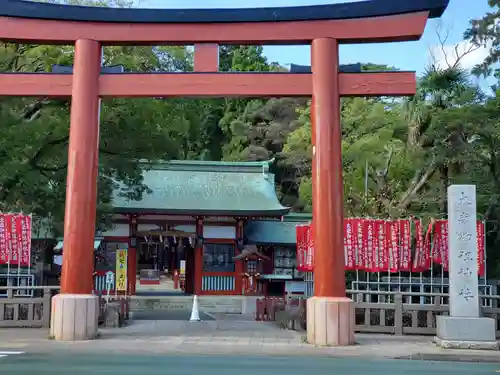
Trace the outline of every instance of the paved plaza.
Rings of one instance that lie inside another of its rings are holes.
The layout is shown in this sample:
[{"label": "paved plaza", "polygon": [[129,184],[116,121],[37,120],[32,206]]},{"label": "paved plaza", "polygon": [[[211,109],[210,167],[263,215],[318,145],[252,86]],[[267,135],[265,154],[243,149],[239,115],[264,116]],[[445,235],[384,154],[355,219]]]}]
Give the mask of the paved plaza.
[{"label": "paved plaza", "polygon": [[67,343],[48,340],[48,331],[44,329],[0,329],[0,374],[5,375],[52,375],[56,369],[62,373],[76,375],[98,374],[143,375],[167,374],[186,375],[193,373],[201,373],[209,375],[250,375],[256,373],[279,375],[302,375],[306,373],[346,375],[426,374],[431,375],[473,375],[492,374],[500,371],[500,354],[496,352],[442,350],[433,345],[430,337],[414,336],[357,335],[357,345],[341,348],[320,348],[307,344],[302,333],[281,329],[274,323],[253,321],[235,316],[228,316],[224,319],[195,322],[180,320],[135,320],[127,327],[116,329],[101,329],[99,340]]},{"label": "paved plaza", "polygon": [[[305,333],[281,329],[274,323],[243,320],[237,317],[228,317],[222,320],[194,322],[176,320],[134,321],[127,327],[114,329],[101,329],[99,340],[69,343],[48,340],[48,331],[44,329],[0,329],[0,351],[21,351],[32,355],[36,354],[93,355],[107,354],[132,356],[137,355],[200,355],[207,354],[232,356],[253,355],[297,357],[331,357],[342,358],[361,357],[367,359],[416,359],[445,361],[475,361],[500,363],[500,352],[471,350],[447,350],[436,347],[429,336],[400,336],[365,334],[356,336],[357,345],[339,348],[331,347],[315,347],[305,342]],[[2,358],[10,360],[9,356]]]}]

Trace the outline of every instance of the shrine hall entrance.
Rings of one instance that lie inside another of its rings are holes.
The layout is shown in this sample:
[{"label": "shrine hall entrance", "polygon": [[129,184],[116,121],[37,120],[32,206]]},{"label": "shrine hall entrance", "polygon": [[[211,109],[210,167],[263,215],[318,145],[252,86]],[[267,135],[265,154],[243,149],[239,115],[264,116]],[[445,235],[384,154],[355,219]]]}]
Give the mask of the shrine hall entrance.
[{"label": "shrine hall entrance", "polygon": [[137,233],[137,268],[136,295],[151,295],[192,294],[194,285],[194,250],[192,237],[186,236],[171,236],[168,232],[157,232]]}]

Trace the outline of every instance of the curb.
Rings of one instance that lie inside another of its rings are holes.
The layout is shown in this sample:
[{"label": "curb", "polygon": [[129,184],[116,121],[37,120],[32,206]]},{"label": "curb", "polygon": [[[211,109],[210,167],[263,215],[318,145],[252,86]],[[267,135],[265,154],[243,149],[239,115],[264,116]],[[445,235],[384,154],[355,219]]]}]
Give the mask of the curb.
[{"label": "curb", "polygon": [[466,354],[459,353],[453,354],[424,353],[418,353],[405,356],[395,357],[392,359],[399,360],[408,360],[425,361],[448,362],[480,363],[500,363],[500,353],[494,354],[496,355]]}]

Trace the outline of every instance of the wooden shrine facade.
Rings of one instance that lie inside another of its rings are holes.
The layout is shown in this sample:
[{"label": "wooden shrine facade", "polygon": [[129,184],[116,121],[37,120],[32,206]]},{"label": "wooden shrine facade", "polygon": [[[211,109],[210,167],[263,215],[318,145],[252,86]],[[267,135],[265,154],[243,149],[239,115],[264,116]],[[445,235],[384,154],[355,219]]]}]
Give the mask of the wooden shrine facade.
[{"label": "wooden shrine facade", "polygon": [[[292,214],[281,217],[195,217],[187,215],[170,215],[133,214],[115,216],[113,227],[105,232],[98,234],[104,248],[119,249],[128,249],[128,293],[135,295],[141,267],[152,268],[151,264],[141,264],[140,258],[148,244],[145,238],[149,233],[160,238],[165,254],[159,263],[167,267],[169,278],[175,271],[184,273],[186,283],[183,289],[186,294],[211,295],[242,295],[246,296],[265,295],[284,296],[286,292],[302,294],[304,290],[303,273],[296,270],[296,256],[295,225],[310,221],[311,215],[300,215]],[[110,258],[99,270],[101,274],[115,269],[112,250]],[[161,266],[161,271],[167,273],[167,269]],[[159,293],[169,291],[159,288]]]},{"label": "wooden shrine facade", "polygon": [[[181,271],[185,267],[186,292],[196,294],[242,294],[242,276],[245,272],[242,261],[237,258],[245,247],[244,225],[254,218],[278,219],[289,212],[289,208],[280,205],[274,186],[274,175],[269,171],[272,161],[256,162],[215,162],[193,161],[146,163],[147,167],[143,172],[143,181],[151,191],[145,192],[140,200],[131,200],[123,197],[118,190],[114,193],[113,204],[115,213],[113,229],[97,234],[107,242],[117,243],[128,248],[128,268],[129,290],[134,295],[136,284],[136,275],[141,272],[141,268],[154,269],[163,272],[165,268]],[[152,249],[159,258],[153,264],[143,257]],[[153,250],[148,242],[152,235],[157,248]],[[185,261],[181,267],[180,260]]]}]

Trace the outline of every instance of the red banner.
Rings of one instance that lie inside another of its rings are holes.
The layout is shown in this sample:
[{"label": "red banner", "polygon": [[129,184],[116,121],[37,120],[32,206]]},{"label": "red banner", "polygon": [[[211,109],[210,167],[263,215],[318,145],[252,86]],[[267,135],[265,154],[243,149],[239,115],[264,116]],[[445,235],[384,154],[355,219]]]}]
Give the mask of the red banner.
[{"label": "red banner", "polygon": [[296,254],[297,258],[297,270],[304,271],[306,266],[307,252],[307,227],[304,225],[296,225],[296,244],[297,250]]},{"label": "red banner", "polygon": [[12,260],[12,215],[10,214],[4,214],[5,231],[4,232],[5,245],[7,256],[7,264],[11,264]]},{"label": "red banner", "polygon": [[414,220],[415,230],[415,251],[413,260],[412,271],[415,272],[422,272],[425,268],[424,245],[424,241],[422,237],[422,226],[420,220]]},{"label": "red banner", "polygon": [[449,250],[448,227],[448,221],[446,220],[441,220],[441,237],[439,242],[441,257],[441,263],[445,271],[446,269],[447,272],[449,265]]},{"label": "red banner", "polygon": [[0,264],[8,264],[12,266],[26,266],[30,265],[31,242],[31,217],[19,214],[0,214]]},{"label": "red banner", "polygon": [[478,254],[477,258],[478,264],[478,274],[481,276],[485,276],[485,269],[486,271],[485,262],[485,223],[481,221],[476,221],[477,241],[477,248]]},{"label": "red banner", "polygon": [[[444,271],[448,271],[449,267],[449,245],[448,220],[437,220],[434,225],[433,246],[433,262],[442,265]],[[476,224],[477,238],[477,244],[478,274],[483,277],[485,273],[485,256],[484,223],[478,220]]]},{"label": "red banner", "polygon": [[433,223],[430,223],[426,232],[425,237],[422,236],[422,225],[421,220],[415,220],[414,222],[416,235],[415,236],[416,239],[415,244],[415,253],[412,270],[414,272],[423,272],[429,270],[431,266],[430,250],[431,238]]},{"label": "red banner", "polygon": [[438,264],[442,264],[443,254],[442,244],[441,241],[443,226],[443,220],[438,220],[434,222],[433,229],[432,253],[432,258],[433,262]]},{"label": "red banner", "polygon": [[424,270],[428,270],[430,269],[432,264],[431,253],[431,242],[433,223],[431,222],[428,227],[423,241],[423,262]]},{"label": "red banner", "polygon": [[411,233],[411,225],[410,220],[398,220],[399,230],[400,254],[400,262],[399,271],[405,271],[403,272],[411,271],[412,267],[411,260],[411,244],[412,240]]},{"label": "red banner", "polygon": [[11,239],[10,265],[19,265],[19,240],[22,239],[20,227],[21,223],[20,218],[22,217],[19,215],[9,215],[10,217],[11,235]]},{"label": "red banner", "polygon": [[400,267],[400,258],[399,235],[399,226],[397,221],[386,221],[386,233],[387,247],[389,266],[390,272],[394,273],[399,271]]},{"label": "red banner", "polygon": [[17,215],[16,218],[16,233],[17,239],[18,259],[18,264],[21,265],[22,258],[23,244],[24,246],[23,239],[23,227],[24,215]]},{"label": "red banner", "polygon": [[312,232],[312,225],[296,225],[297,247],[297,270],[304,272],[309,272],[313,271],[313,250],[314,248]]},{"label": "red banner", "polygon": [[23,266],[29,266],[31,263],[31,216],[26,216],[22,215],[21,218],[21,236],[20,259],[20,264]]},{"label": "red banner", "polygon": [[365,270],[369,272],[376,272],[376,269],[374,261],[374,224],[373,220],[363,220],[363,248],[365,255]]},{"label": "red banner", "polygon": [[344,246],[345,268],[347,270],[356,270],[356,252],[355,254],[356,248],[355,244],[356,242],[356,237],[353,226],[353,219],[347,218],[344,221]]},{"label": "red banner", "polygon": [[436,220],[434,224],[432,247],[432,259],[434,263],[441,264],[444,270],[448,270],[448,224],[447,220]]},{"label": "red banner", "polygon": [[378,231],[378,240],[379,244],[378,249],[378,264],[380,271],[384,272],[388,272],[390,269],[389,260],[389,256],[387,242],[388,235],[387,228],[387,221],[383,220],[378,220],[377,224],[379,228]]},{"label": "red banner", "polygon": [[370,220],[372,224],[373,231],[372,234],[373,238],[372,245],[372,264],[373,262],[372,272],[379,272],[380,270],[378,261],[379,255],[379,232],[380,228],[378,224],[379,220]]},{"label": "red banner", "polygon": [[306,267],[309,271],[313,271],[314,267],[314,246],[315,248],[314,239],[314,234],[313,236],[314,227],[312,223],[307,226],[307,252],[306,263]]},{"label": "red banner", "polygon": [[383,220],[372,220],[373,226],[373,258],[374,268],[375,272],[381,272],[388,271],[389,267],[387,259],[387,249],[385,225],[386,222]]},{"label": "red banner", "polygon": [[355,244],[356,252],[356,270],[364,270],[366,265],[366,251],[364,237],[364,226],[363,224],[364,220],[356,218],[352,220],[355,233],[356,246]]},{"label": "red banner", "polygon": [[8,263],[9,258],[8,253],[6,238],[6,229],[7,231],[5,220],[5,215],[0,213],[0,264],[8,264]]}]

